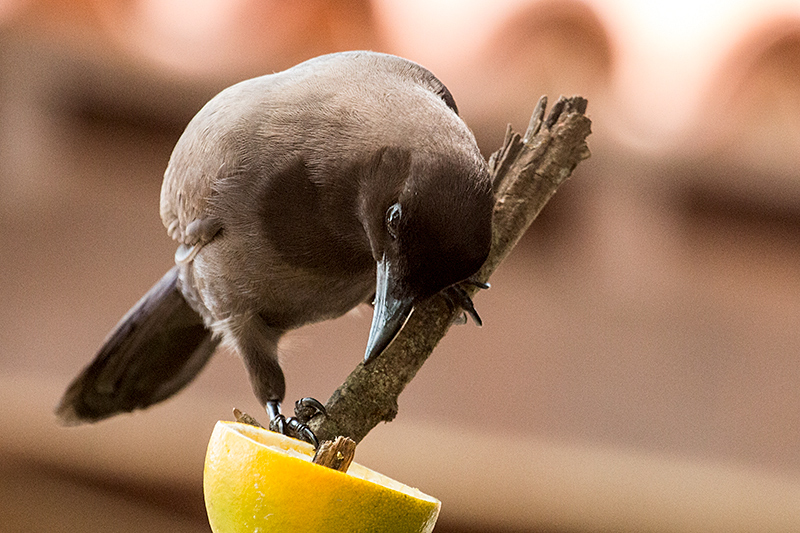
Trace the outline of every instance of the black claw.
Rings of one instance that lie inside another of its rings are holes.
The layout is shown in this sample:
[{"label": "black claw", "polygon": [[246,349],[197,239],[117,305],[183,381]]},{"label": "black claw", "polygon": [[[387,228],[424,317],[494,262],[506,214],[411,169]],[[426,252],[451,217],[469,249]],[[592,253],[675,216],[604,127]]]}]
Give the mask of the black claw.
[{"label": "black claw", "polygon": [[459,296],[463,299],[460,303],[462,308],[473,320],[478,326],[482,326],[482,321],[480,317],[475,309],[472,301],[468,294],[460,288],[458,289]]},{"label": "black claw", "polygon": [[305,424],[301,422],[296,418],[292,416],[287,422],[289,432],[289,436],[305,441],[313,445],[315,449],[319,449],[319,442],[316,436],[310,428]]},{"label": "black claw", "polygon": [[474,307],[474,305],[471,299],[464,289],[457,285],[454,285],[445,290],[444,294],[451,306],[452,307],[459,306],[465,313],[469,315],[478,326],[482,326],[482,321]]},{"label": "black claw", "polygon": [[284,435],[311,443],[315,448],[319,448],[319,442],[313,431],[305,424],[313,417],[320,413],[326,414],[324,406],[318,401],[312,398],[303,398],[295,403],[295,410],[296,416],[287,419],[284,415],[280,413],[280,402],[273,401],[267,403],[266,409],[271,418],[269,425],[270,430]]},{"label": "black claw", "polygon": [[306,397],[295,402],[295,416],[301,423],[305,424],[315,416],[318,414],[326,415],[325,406],[320,402],[314,398]]},{"label": "black claw", "polygon": [[279,414],[270,420],[269,425],[269,430],[275,432],[285,435],[287,434],[287,421],[283,415]]}]

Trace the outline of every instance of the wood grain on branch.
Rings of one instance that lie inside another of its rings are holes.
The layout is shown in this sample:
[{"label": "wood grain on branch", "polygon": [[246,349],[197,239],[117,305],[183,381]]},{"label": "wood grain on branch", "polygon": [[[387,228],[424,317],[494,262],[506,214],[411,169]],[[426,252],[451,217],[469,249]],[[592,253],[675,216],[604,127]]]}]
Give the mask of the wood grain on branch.
[{"label": "wood grain on branch", "polygon": [[[485,282],[513,248],[542,209],[559,187],[571,174],[578,163],[590,155],[585,139],[590,133],[591,122],[585,115],[587,101],[581,97],[561,98],[546,115],[547,98],[542,97],[536,107],[527,131],[521,136],[508,128],[503,146],[490,157],[489,165],[493,180],[496,202],[493,217],[493,239],[491,252],[476,278]],[[391,421],[398,412],[397,397],[415,375],[453,322],[461,313],[461,309],[451,309],[443,297],[436,296],[417,306],[399,335],[385,351],[368,365],[359,364],[326,403],[327,416],[318,415],[308,423],[321,442],[342,435],[359,442],[380,421]],[[477,288],[465,286],[471,295]]]}]

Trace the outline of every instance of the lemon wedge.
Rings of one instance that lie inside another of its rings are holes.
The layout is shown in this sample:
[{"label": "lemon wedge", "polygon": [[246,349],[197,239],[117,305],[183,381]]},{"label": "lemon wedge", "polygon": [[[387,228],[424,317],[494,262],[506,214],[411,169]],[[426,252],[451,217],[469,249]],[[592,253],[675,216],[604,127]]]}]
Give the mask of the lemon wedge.
[{"label": "lemon wedge", "polygon": [[353,462],[346,473],[312,463],[314,452],[312,445],[260,428],[241,423],[220,421],[216,425],[209,442],[204,469],[204,495],[209,522],[214,533],[319,532],[365,532],[420,533],[432,531],[440,510],[441,502],[417,490]]}]

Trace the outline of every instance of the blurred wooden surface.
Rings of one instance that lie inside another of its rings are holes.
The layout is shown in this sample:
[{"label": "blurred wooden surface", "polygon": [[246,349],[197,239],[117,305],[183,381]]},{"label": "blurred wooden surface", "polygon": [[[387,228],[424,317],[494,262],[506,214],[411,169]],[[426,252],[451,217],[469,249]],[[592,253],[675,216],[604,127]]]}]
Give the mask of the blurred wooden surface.
[{"label": "blurred wooden surface", "polygon": [[[375,2],[370,30],[326,45],[385,49],[421,61],[444,79],[487,154],[498,147],[508,121],[521,131],[539,94],[580,93],[589,98],[592,158],[579,167],[475,303],[486,325],[454,328],[401,397],[398,420],[375,429],[357,451],[356,460],[443,499],[440,531],[591,531],[800,531],[800,264],[800,13],[762,11],[724,32],[714,26],[707,49],[687,50],[677,45],[652,57],[663,73],[633,67],[652,50],[624,30],[631,14],[600,2],[503,2],[504,11],[467,53],[442,44],[470,41],[459,33],[457,16],[442,34],[401,35],[403,21],[436,10],[421,3],[392,3]],[[81,428],[58,428],[51,413],[61,393],[119,318],[170,265],[174,248],[157,217],[161,175],[182,127],[207,98],[236,78],[280,67],[321,49],[312,35],[308,49],[258,46],[225,71],[181,70],[122,43],[92,10],[104,2],[30,2],[0,12],[0,426],[0,531],[206,531],[201,486],[204,447],[216,419],[230,418],[232,406],[258,413],[240,361],[226,353],[218,354],[197,381],[175,398],[144,413]],[[371,312],[363,308],[331,323],[316,325],[292,334],[283,345],[289,402],[306,395],[326,398],[361,358]],[[551,70],[559,54],[578,62],[570,73]],[[468,457],[487,468],[462,468],[452,455]],[[519,95],[518,84],[532,84],[537,94]],[[644,95],[633,108],[624,107],[631,94]]]}]

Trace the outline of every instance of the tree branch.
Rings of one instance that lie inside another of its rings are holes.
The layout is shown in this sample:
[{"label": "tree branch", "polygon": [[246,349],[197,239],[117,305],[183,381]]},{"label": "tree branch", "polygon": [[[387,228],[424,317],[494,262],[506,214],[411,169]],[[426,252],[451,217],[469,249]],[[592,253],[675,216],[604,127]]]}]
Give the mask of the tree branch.
[{"label": "tree branch", "polygon": [[[493,218],[493,240],[490,254],[477,276],[480,281],[487,281],[489,277],[510,252],[557,189],[569,176],[578,163],[591,155],[584,139],[590,134],[591,121],[585,116],[587,101],[580,97],[560,98],[545,118],[546,98],[542,96],[535,109],[528,129],[523,137],[508,128],[503,146],[489,160],[496,200]],[[321,441],[346,436],[358,442],[381,421],[391,421],[398,412],[397,399],[404,388],[410,382],[461,311],[452,309],[440,295],[417,306],[399,335],[385,351],[368,365],[359,364],[346,380],[333,394],[326,404],[327,416],[318,415],[308,424]],[[478,289],[472,287],[464,287],[473,293]]]}]

